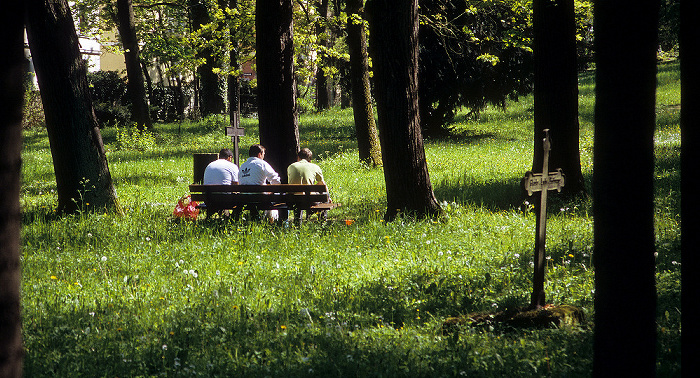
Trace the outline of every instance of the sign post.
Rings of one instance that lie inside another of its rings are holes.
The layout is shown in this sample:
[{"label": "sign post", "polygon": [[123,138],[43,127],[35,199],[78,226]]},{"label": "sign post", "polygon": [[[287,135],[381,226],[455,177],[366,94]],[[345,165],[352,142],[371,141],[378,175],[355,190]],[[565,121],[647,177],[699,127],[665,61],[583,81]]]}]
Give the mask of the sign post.
[{"label": "sign post", "polygon": [[238,166],[240,166],[239,161],[239,138],[245,135],[243,128],[238,127],[238,125],[235,125],[231,127],[226,127],[226,135],[231,136],[234,147],[234,163]]},{"label": "sign post", "polygon": [[551,149],[551,145],[549,135],[549,129],[544,129],[545,137],[543,140],[543,162],[542,173],[533,173],[528,171],[522,181],[524,189],[528,192],[528,196],[531,196],[533,192],[541,192],[539,207],[536,224],[536,239],[534,255],[533,291],[531,298],[531,308],[542,308],[545,304],[544,280],[545,272],[545,253],[546,231],[546,211],[547,191],[556,189],[559,193],[564,185],[565,177],[560,168],[553,172],[549,172],[549,153]]}]

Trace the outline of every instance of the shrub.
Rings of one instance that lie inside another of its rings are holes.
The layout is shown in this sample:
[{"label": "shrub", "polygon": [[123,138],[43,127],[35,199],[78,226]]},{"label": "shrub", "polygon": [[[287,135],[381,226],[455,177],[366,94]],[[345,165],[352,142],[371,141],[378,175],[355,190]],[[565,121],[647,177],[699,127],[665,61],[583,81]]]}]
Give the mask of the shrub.
[{"label": "shrub", "polygon": [[116,71],[100,71],[88,74],[88,80],[90,84],[92,98],[96,116],[100,125],[114,124],[115,125],[127,125],[131,117],[131,110],[127,103],[126,96],[127,85],[125,78],[119,76]]}]

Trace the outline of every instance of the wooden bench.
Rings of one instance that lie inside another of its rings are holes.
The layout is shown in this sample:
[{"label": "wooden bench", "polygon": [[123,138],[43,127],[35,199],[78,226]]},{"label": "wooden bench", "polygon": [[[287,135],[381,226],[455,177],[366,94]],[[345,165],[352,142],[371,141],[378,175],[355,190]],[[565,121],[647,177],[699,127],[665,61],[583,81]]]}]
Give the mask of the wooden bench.
[{"label": "wooden bench", "polygon": [[294,210],[299,214],[301,210],[312,212],[326,211],[340,206],[340,204],[331,202],[327,186],[323,184],[308,185],[294,184],[248,185],[214,185],[193,184],[189,186],[192,201],[204,202],[199,206],[206,211],[208,218],[212,214],[226,210],[236,210],[239,215],[243,209],[256,210]]}]

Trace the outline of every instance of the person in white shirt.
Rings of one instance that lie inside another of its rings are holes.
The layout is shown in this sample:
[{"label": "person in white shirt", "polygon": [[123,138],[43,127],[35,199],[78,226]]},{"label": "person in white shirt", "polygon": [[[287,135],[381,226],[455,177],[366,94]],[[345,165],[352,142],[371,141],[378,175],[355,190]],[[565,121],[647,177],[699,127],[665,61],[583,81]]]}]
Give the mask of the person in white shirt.
[{"label": "person in white shirt", "polygon": [[218,159],[208,164],[204,171],[203,184],[208,185],[216,184],[225,185],[230,185],[237,182],[239,178],[239,168],[232,162],[233,154],[230,149],[224,148],[219,152]]},{"label": "person in white shirt", "polygon": [[278,174],[270,165],[270,164],[263,160],[265,155],[265,147],[259,144],[255,144],[250,147],[249,152],[249,158],[240,166],[239,183],[242,185],[264,185],[268,183],[273,184],[280,184],[281,182]]},{"label": "person in white shirt", "polygon": [[[279,175],[267,162],[263,160],[265,156],[265,147],[259,144],[253,144],[249,150],[249,158],[240,166],[239,183],[242,185],[255,185],[276,184],[281,184]],[[264,217],[270,221],[276,221],[279,217],[278,210],[265,210]],[[259,215],[258,211],[253,210],[251,211],[253,218],[257,218]]]}]

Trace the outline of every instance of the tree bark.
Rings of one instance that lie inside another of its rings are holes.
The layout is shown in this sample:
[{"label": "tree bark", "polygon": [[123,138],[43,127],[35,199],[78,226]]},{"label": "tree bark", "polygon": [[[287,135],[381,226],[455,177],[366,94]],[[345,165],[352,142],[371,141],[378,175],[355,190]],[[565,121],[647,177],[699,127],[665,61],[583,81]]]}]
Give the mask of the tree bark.
[{"label": "tree bark", "polygon": [[697,42],[700,38],[700,31],[695,24],[694,16],[700,12],[700,3],[692,0],[682,0],[680,4],[681,30],[680,34],[681,94],[681,198],[682,207],[681,214],[682,281],[681,300],[682,304],[681,315],[682,332],[681,336],[682,364],[682,372],[700,371],[700,346],[697,341],[700,337],[700,326],[697,322],[695,307],[700,294],[697,283],[692,277],[700,270],[700,261],[696,249],[700,242],[700,232],[696,218],[700,208],[700,177],[696,172],[700,162],[700,76],[697,69],[700,65],[700,53],[697,48]]},{"label": "tree bark", "polygon": [[275,170],[280,173],[283,182],[287,181],[286,173],[287,166],[296,161],[296,154],[299,148],[299,135],[296,102],[296,86],[294,74],[293,21],[293,5],[291,0],[273,0],[275,1],[256,2],[256,53],[258,88],[258,116],[261,143],[267,148],[266,159]]},{"label": "tree bark", "polygon": [[[234,127],[239,127],[240,123],[240,74],[237,73],[228,75],[228,91],[229,113],[231,125]],[[229,35],[231,46],[229,53],[230,70],[238,70],[240,65],[239,60],[239,44],[236,35],[235,30],[231,29]],[[229,0],[229,9],[235,9],[238,7],[238,0]],[[237,156],[235,160],[239,159]]]},{"label": "tree bark", "polygon": [[[316,95],[317,109],[320,111],[328,109],[332,106],[333,100],[333,88],[328,77],[322,68],[323,63],[322,61],[317,70],[316,77]],[[316,2],[316,7],[318,10],[320,16],[316,26],[316,34],[321,45],[328,47],[330,46],[330,39],[329,30],[326,23],[330,16],[329,0],[321,0]]]},{"label": "tree bark", "polygon": [[[199,78],[200,89],[199,98],[200,111],[203,116],[215,114],[224,114],[226,108],[224,94],[224,88],[219,76],[213,72],[213,68],[219,68],[223,65],[215,56],[212,49],[208,47],[201,50],[198,54],[198,58],[203,58],[206,62],[198,67],[197,71]],[[193,30],[200,30],[202,25],[212,22],[209,14],[205,0],[189,0],[190,4],[190,14]]]},{"label": "tree bark", "polygon": [[595,319],[593,376],[655,376],[656,316],[654,209],[654,144],[657,29],[659,0],[635,1],[620,1],[600,0],[595,3],[596,88],[593,205],[594,215]]},{"label": "tree bark", "polygon": [[11,0],[3,4],[3,11],[0,15],[0,88],[0,153],[0,218],[0,377],[22,377],[23,349],[21,333],[20,282],[21,271],[20,266],[20,229],[21,219],[20,208],[21,138],[23,91],[23,79],[25,78],[26,64],[23,51],[23,13],[22,2],[18,0]]},{"label": "tree bark", "polygon": [[27,20],[27,33],[44,109],[49,140],[52,153],[58,193],[58,212],[63,213],[73,211],[111,208],[120,210],[108,166],[99,126],[95,116],[86,75],[87,67],[79,52],[78,41],[70,11],[66,0],[26,0]]},{"label": "tree bark", "polygon": [[552,146],[550,157],[550,168],[561,168],[566,176],[566,183],[562,191],[563,196],[575,196],[586,192],[584,180],[581,169],[579,147],[578,92],[577,62],[574,11],[574,0],[535,0],[533,4],[534,58],[535,65],[534,88],[534,149],[533,172],[540,172],[543,160],[543,150],[540,136],[544,135],[543,130],[549,129]]},{"label": "tree bark", "polygon": [[420,126],[420,120],[418,108],[418,0],[396,2],[388,0],[372,0],[367,2],[371,40],[369,49],[373,60],[376,77],[376,96],[379,128],[387,195],[387,207],[386,220],[393,220],[401,211],[420,217],[437,214],[440,210],[430,182]]},{"label": "tree bark", "polygon": [[146,95],[144,80],[144,75],[147,72],[142,72],[140,62],[138,40],[136,35],[132,0],[117,0],[117,8],[118,28],[123,45],[128,82],[128,88],[132,105],[132,117],[140,129],[152,129],[153,125],[150,116]]},{"label": "tree bark", "polygon": [[368,165],[376,167],[382,165],[382,158],[379,137],[374,116],[371,94],[366,37],[363,19],[364,10],[363,5],[363,0],[347,0],[347,7],[346,12],[349,16],[347,23],[347,42],[350,58],[350,74],[353,112],[359,153],[359,160]]}]

